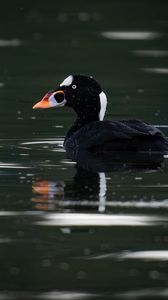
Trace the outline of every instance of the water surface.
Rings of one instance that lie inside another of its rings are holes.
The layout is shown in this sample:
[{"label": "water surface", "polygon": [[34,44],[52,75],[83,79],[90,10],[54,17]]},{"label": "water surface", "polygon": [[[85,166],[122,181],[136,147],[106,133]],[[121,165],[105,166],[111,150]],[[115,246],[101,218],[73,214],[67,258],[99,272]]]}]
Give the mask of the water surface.
[{"label": "water surface", "polygon": [[33,111],[32,106],[47,91],[56,87],[68,74],[79,73],[92,75],[100,81],[108,97],[108,108],[106,118],[112,119],[133,118],[143,119],[157,126],[168,136],[167,102],[168,50],[167,32],[168,26],[167,15],[168,7],[166,1],[130,1],[81,1],[65,2],[50,1],[49,5],[39,1],[29,1],[25,4],[21,1],[5,2],[0,12],[1,21],[0,34],[0,96],[1,100],[0,121],[1,128],[0,141],[0,263],[0,298],[6,299],[168,299],[168,237],[167,233],[168,219],[168,157],[153,156],[125,157],[115,154],[111,160],[98,160],[85,154],[77,156],[77,162],[68,158],[63,148],[64,137],[75,117],[73,112],[67,108],[61,110]]}]

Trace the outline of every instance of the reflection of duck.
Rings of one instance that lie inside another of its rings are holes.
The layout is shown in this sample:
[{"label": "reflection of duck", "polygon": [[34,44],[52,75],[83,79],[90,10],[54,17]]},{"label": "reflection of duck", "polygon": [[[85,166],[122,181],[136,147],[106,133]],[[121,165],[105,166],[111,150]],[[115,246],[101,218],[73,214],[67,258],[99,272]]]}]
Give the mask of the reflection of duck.
[{"label": "reflection of duck", "polygon": [[36,209],[45,210],[63,210],[67,209],[73,211],[88,211],[95,210],[101,212],[105,211],[106,201],[106,195],[107,189],[106,176],[105,172],[126,171],[145,171],[143,172],[156,171],[161,165],[164,157],[158,153],[142,153],[131,155],[127,151],[123,157],[120,153],[114,152],[110,161],[108,155],[95,155],[85,150],[80,151],[66,151],[67,156],[78,163],[75,167],[76,173],[72,180],[63,181],[61,180],[35,180],[33,183],[33,196],[32,201],[35,205]]},{"label": "reflection of duck", "polygon": [[[68,182],[60,181],[42,180],[34,181],[32,186],[33,190],[33,196],[32,201],[35,205],[36,209],[45,210],[52,210],[59,209],[67,207],[68,209],[73,208],[76,210],[98,210],[99,212],[103,212],[105,208],[106,188],[106,178],[105,173],[94,173],[77,167],[77,170],[72,182],[66,181]],[[81,203],[84,201],[85,204],[82,209]]]},{"label": "reflection of duck", "polygon": [[97,82],[97,81],[90,77],[79,75],[71,75],[66,78],[58,88],[46,94],[41,101],[34,105],[33,109],[68,106],[73,108],[77,114],[77,118],[74,124],[68,132],[65,141],[64,145],[66,149],[72,148],[73,149],[86,149],[94,153],[102,154],[103,153],[109,153],[112,151],[155,151],[159,151],[163,152],[168,150],[168,141],[161,131],[154,127],[144,122],[137,120],[107,121],[103,121],[106,110],[107,100],[106,96],[101,87]]},{"label": "reflection of duck", "polygon": [[151,170],[155,170],[161,167],[163,167],[164,163],[164,157],[161,152],[133,152],[128,151],[128,152],[124,151],[124,153],[120,151],[114,151],[110,153],[110,157],[108,154],[104,154],[98,155],[82,149],[74,151],[73,149],[69,148],[66,152],[67,158],[71,159],[76,162],[77,162],[77,166],[89,171],[94,172],[98,172],[125,171],[127,170],[132,171],[142,170],[145,172]]}]

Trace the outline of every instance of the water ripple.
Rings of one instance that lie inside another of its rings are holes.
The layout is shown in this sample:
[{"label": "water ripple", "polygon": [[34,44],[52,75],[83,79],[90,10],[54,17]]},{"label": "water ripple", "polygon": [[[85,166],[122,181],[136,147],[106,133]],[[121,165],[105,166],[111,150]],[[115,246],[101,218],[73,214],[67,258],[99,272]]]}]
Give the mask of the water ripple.
[{"label": "water ripple", "polygon": [[121,215],[123,214],[117,215],[96,214],[78,213],[51,213],[44,216],[44,220],[35,223],[36,225],[47,226],[102,226],[149,226],[160,225],[168,222],[168,219],[163,217],[158,216],[138,215]]},{"label": "water ripple", "polygon": [[17,216],[41,216],[43,215],[43,212],[39,211],[0,211],[0,217],[4,217]]},{"label": "water ripple", "polygon": [[49,139],[51,140],[46,139],[46,140],[44,139],[42,140],[38,140],[32,141],[22,142],[21,145],[32,145],[47,144],[53,144],[59,146],[57,145],[63,146],[64,139]]},{"label": "water ripple", "polygon": [[59,300],[79,300],[90,299],[90,298],[99,296],[99,295],[92,293],[73,291],[59,291],[55,290],[57,291],[51,291],[39,293],[33,291],[31,292],[25,291],[15,292],[17,291],[4,292],[0,293],[0,300],[2,299],[5,300],[16,300],[14,299],[20,300],[25,299],[29,299],[36,300],[34,299]]},{"label": "water ripple", "polygon": [[20,40],[15,38],[15,39],[6,40],[4,39],[0,39],[0,47],[16,47],[21,45],[22,44]]},{"label": "water ripple", "polygon": [[142,68],[141,70],[145,72],[153,73],[158,74],[166,74],[164,75],[168,74],[168,68]]},{"label": "water ripple", "polygon": [[7,169],[29,169],[34,167],[28,166],[24,166],[18,163],[6,163],[0,162],[0,168]]},{"label": "water ripple", "polygon": [[101,32],[101,35],[106,38],[111,39],[129,40],[151,40],[160,37],[161,34],[157,32],[139,31],[104,31],[106,32]]},{"label": "water ripple", "polygon": [[160,297],[166,298],[167,300],[168,294],[168,288],[150,288],[152,289],[148,288],[150,289],[146,289],[134,290],[128,291],[116,294],[115,297],[122,299],[144,299],[144,296],[146,300],[147,298],[147,297],[151,299],[160,299]]},{"label": "water ripple", "polygon": [[[137,201],[132,200],[128,201],[108,201],[103,205],[108,208],[113,207],[140,208],[150,208],[154,209],[161,208],[168,208],[168,199],[164,199],[166,200],[160,200],[145,201],[141,200]],[[100,205],[100,201],[95,201],[85,200],[81,201],[69,200],[57,200],[57,206],[60,207],[76,207],[74,206],[81,207],[96,207]],[[54,196],[56,194],[59,194],[59,191],[55,183],[51,183],[50,188],[50,192],[53,192]],[[40,186],[40,189],[38,185],[33,187],[36,192],[43,192],[43,187]],[[47,191],[49,190],[47,186]],[[54,199],[53,203],[55,201]]]},{"label": "water ripple", "polygon": [[164,57],[168,56],[168,51],[164,50],[136,50],[132,52],[134,53],[133,54],[140,56],[149,57]]},{"label": "water ripple", "polygon": [[124,260],[131,259],[135,259],[151,261],[168,261],[168,250],[148,250],[144,251],[134,251],[136,252],[130,251],[124,251],[117,253],[108,253],[97,255],[92,256],[88,257],[85,257],[85,259],[90,260],[110,259]]},{"label": "water ripple", "polygon": [[36,299],[57,300],[78,300],[87,299],[91,297],[95,297],[97,295],[95,294],[83,292],[69,291],[50,291],[52,292],[41,293],[38,297],[37,295]]}]

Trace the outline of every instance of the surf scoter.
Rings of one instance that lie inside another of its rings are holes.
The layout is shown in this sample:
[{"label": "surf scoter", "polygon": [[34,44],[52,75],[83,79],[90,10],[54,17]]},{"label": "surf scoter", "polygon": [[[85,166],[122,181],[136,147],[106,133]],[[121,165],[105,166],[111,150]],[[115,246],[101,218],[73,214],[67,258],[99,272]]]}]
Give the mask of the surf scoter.
[{"label": "surf scoter", "polygon": [[86,149],[94,153],[109,153],[112,151],[148,151],[168,152],[168,140],[164,134],[157,128],[145,122],[138,120],[103,121],[105,115],[107,103],[107,98],[99,83],[91,77],[80,75],[70,75],[62,82],[58,88],[47,93],[40,102],[36,103],[33,107],[33,109],[43,108],[60,107],[67,106],[73,108],[77,115],[77,117],[73,125],[68,132],[65,139],[64,144],[65,149]]}]

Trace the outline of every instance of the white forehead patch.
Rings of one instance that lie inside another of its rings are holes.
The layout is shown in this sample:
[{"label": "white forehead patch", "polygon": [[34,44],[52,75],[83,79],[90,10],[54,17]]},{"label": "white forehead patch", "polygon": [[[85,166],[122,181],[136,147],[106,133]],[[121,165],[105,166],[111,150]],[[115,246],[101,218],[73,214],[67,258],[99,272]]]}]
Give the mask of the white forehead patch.
[{"label": "white forehead patch", "polygon": [[99,119],[101,122],[104,118],[105,112],[106,112],[107,100],[106,94],[103,92],[102,91],[99,95],[100,101],[100,106]]},{"label": "white forehead patch", "polygon": [[73,76],[71,75],[69,76],[65,79],[64,80],[60,85],[61,86],[68,86],[72,84],[73,80]]}]

